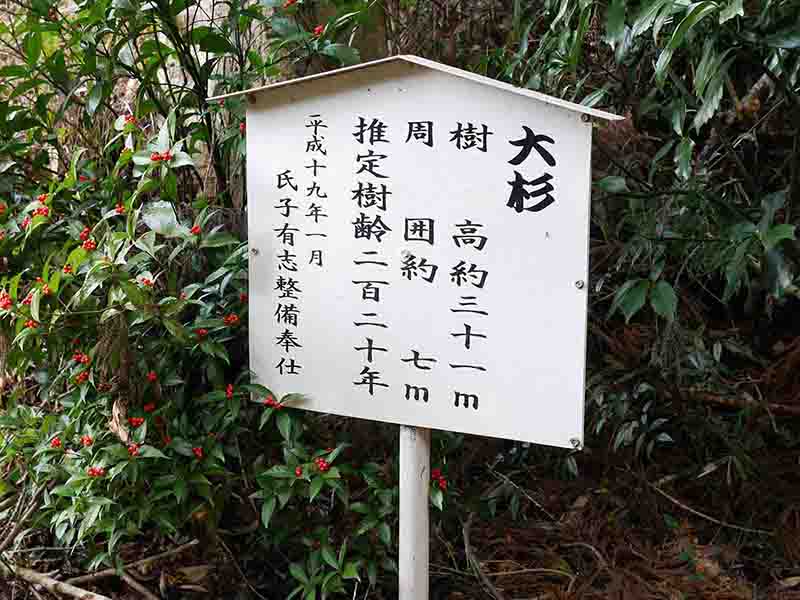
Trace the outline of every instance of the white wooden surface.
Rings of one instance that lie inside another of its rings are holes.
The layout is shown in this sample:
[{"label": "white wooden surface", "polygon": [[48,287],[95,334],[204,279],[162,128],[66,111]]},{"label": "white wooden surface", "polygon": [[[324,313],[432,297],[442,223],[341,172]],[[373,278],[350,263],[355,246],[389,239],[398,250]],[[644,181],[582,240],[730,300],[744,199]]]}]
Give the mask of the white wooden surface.
[{"label": "white wooden surface", "polygon": [[429,588],[429,507],[428,500],[430,480],[430,429],[401,426],[400,431],[400,468],[399,479],[400,483],[399,534],[399,600],[428,600]]},{"label": "white wooden surface", "polygon": [[[260,380],[279,396],[295,392],[304,396],[293,404],[306,409],[375,420],[570,447],[583,439],[584,377],[587,287],[575,283],[587,280],[591,126],[576,112],[449,74],[398,61],[253,95],[247,118],[249,243],[259,253],[250,260],[250,366]],[[290,354],[303,368],[298,375],[278,374],[275,366],[284,354],[275,341],[286,327],[273,317],[279,300],[275,282],[280,275],[294,275],[302,291],[297,337],[302,346]],[[389,157],[379,165],[392,192],[385,213],[359,209],[351,196],[358,180],[356,155],[372,149]],[[305,215],[310,201],[304,193],[312,181],[306,147],[308,118],[318,113],[325,122],[326,168],[315,180],[329,197],[323,201],[328,216],[318,228]],[[506,206],[516,169],[529,180],[550,172],[556,203],[539,212],[518,212]],[[535,150],[519,167],[508,163],[520,149],[508,143],[523,137],[523,125],[556,141],[546,146],[558,163],[549,168]],[[458,122],[489,126],[487,152],[458,149],[449,139]],[[274,231],[286,222],[300,230],[295,247],[299,272],[278,272],[275,256],[284,250]],[[378,214],[391,229],[379,243],[354,238],[353,220],[361,213]],[[434,285],[401,277],[400,265],[409,252],[439,266]],[[388,127],[389,144],[360,145],[353,135],[359,117],[381,119]],[[453,286],[448,273],[462,260],[489,272],[484,289]],[[300,191],[291,195],[301,208],[285,220],[275,208],[287,189],[277,190],[277,175],[288,168],[295,176]],[[404,241],[404,225],[406,217],[435,219],[435,244]],[[480,232],[488,237],[484,251],[456,246],[452,237],[466,218],[483,226]],[[406,142],[408,121],[434,122],[434,147]],[[354,280],[384,280],[380,303],[365,302]],[[365,365],[379,372],[385,387],[368,394],[365,386],[355,386]],[[353,263],[366,251],[377,251],[389,267],[385,270],[361,268]],[[473,295],[486,316],[453,314],[465,295]],[[429,371],[401,362],[414,350],[437,361]],[[364,312],[374,312],[388,327],[384,329],[354,326]],[[368,337],[385,350],[368,363],[360,350]],[[406,384],[429,389],[429,402],[406,399]],[[454,406],[455,393],[478,395],[479,408]],[[487,338],[473,338],[469,351],[454,333],[465,333],[465,323]],[[308,265],[312,249],[324,249],[324,268]],[[449,367],[461,363],[482,364],[486,372]],[[328,238],[305,238],[303,232],[324,231]]]}]

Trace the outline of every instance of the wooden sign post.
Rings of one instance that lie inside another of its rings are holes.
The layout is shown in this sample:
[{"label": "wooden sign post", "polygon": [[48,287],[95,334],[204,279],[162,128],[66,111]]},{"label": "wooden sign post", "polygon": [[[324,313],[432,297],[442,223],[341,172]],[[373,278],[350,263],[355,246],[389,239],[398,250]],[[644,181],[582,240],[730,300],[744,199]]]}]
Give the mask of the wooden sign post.
[{"label": "wooden sign post", "polygon": [[400,599],[426,600],[428,575],[428,498],[430,483],[430,429],[442,429],[571,448],[582,442],[587,291],[591,129],[590,117],[617,119],[610,115],[416,57],[399,56],[247,91],[247,168],[250,259],[250,369],[277,394],[300,394],[298,408],[400,424]]}]

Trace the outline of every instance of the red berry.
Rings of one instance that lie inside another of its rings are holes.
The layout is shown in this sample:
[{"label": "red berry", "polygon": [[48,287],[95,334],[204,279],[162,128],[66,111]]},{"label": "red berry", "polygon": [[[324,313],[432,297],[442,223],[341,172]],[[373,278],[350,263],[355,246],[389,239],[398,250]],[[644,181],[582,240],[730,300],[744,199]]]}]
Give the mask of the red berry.
[{"label": "red berry", "polygon": [[48,198],[48,194],[44,193],[42,194],[40,194],[37,199],[41,204],[45,204]]},{"label": "red berry", "polygon": [[298,466],[295,469],[295,474],[298,478],[302,477],[303,473],[302,467]]},{"label": "red berry", "polygon": [[129,423],[132,427],[136,428],[140,426],[144,423],[144,418],[140,417],[131,417],[127,419]]},{"label": "red berry", "polygon": [[201,227],[198,225],[194,225],[190,230],[193,235],[200,235],[202,231]]},{"label": "red berry", "polygon": [[86,250],[91,251],[95,250],[97,246],[96,242],[90,239],[88,239],[83,243],[82,247]]},{"label": "red berry", "polygon": [[296,0],[286,0],[283,5],[283,8],[286,9],[293,5],[298,1]]},{"label": "red berry", "polygon": [[65,264],[62,270],[64,274],[71,274],[73,271],[71,265],[67,264],[66,266]]},{"label": "red berry", "polygon": [[248,294],[246,293],[240,293],[240,297],[239,295],[240,302],[245,303],[247,303],[249,299]]},{"label": "red berry", "polygon": [[26,216],[23,220],[20,225],[22,229],[26,229],[30,224],[32,219],[28,216]]},{"label": "red berry", "polygon": [[93,439],[91,436],[87,435],[83,435],[80,439],[82,445],[85,447],[91,446],[93,443]]},{"label": "red berry", "polygon": [[12,307],[13,303],[12,299],[8,293],[4,291],[0,291],[0,309],[8,310]]},{"label": "red berry", "polygon": [[152,280],[146,277],[141,279],[141,283],[146,287],[152,287],[154,284]]},{"label": "red berry", "polygon": [[51,441],[50,446],[52,448],[56,449],[61,447],[62,445],[62,441],[57,437]]},{"label": "red berry", "polygon": [[151,402],[152,403],[145,404],[143,407],[143,411],[146,413],[151,413],[155,411],[156,409],[156,404]]},{"label": "red berry", "polygon": [[115,212],[120,215],[124,214],[125,212],[125,208],[123,204],[122,203],[118,203],[115,208]]},{"label": "red berry", "polygon": [[38,323],[35,321],[31,319],[30,319],[25,322],[25,327],[27,328],[34,329],[38,327]]},{"label": "red berry", "polygon": [[79,235],[80,240],[84,241],[88,240],[91,231],[89,227],[84,227],[84,228]]},{"label": "red berry", "polygon": [[239,319],[238,315],[234,314],[230,314],[226,316],[225,316],[223,320],[226,325],[229,326],[233,326],[239,323]]},{"label": "red berry", "polygon": [[322,35],[324,33],[325,27],[324,25],[319,25],[314,28],[313,32],[314,36],[318,37]]},{"label": "red berry", "polygon": [[196,334],[198,338],[203,338],[207,336],[208,332],[208,330],[203,328],[200,328],[195,330],[195,334]]},{"label": "red berry", "polygon": [[437,480],[441,479],[442,475],[441,474],[441,470],[438,468],[433,468],[431,472],[431,477],[433,480]]},{"label": "red berry", "polygon": [[245,134],[246,130],[246,124],[245,122],[241,122],[239,126],[239,129],[241,134]]},{"label": "red berry", "polygon": [[155,382],[158,380],[158,376],[156,372],[155,371],[151,371],[147,373],[147,378],[150,383]]},{"label": "red berry", "polygon": [[164,445],[168,445],[170,444],[172,440],[171,436],[167,435],[165,436],[164,437]]},{"label": "red berry", "polygon": [[447,483],[446,479],[442,478],[438,480],[438,485],[440,489],[444,491],[445,490],[447,489]]},{"label": "red berry", "polygon": [[198,460],[202,460],[203,456],[203,451],[202,447],[196,447],[192,448],[193,455],[195,455]]},{"label": "red berry", "polygon": [[134,457],[138,455],[139,455],[139,447],[141,447],[137,444],[133,443],[129,445],[127,449],[129,456]]},{"label": "red berry", "polygon": [[226,386],[226,395],[227,399],[232,399],[234,394],[234,387],[231,383]]},{"label": "red berry", "polygon": [[6,204],[0,203],[0,215],[4,214],[7,208]]},{"label": "red berry", "polygon": [[150,160],[153,162],[159,162],[161,159],[161,154],[157,152],[152,152],[150,156]]}]

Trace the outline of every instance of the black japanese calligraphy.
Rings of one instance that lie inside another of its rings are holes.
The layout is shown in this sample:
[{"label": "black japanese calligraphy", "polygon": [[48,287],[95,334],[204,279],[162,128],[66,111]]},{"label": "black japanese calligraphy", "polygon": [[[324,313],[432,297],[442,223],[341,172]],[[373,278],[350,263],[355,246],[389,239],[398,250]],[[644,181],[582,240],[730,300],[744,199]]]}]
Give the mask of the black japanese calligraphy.
[{"label": "black japanese calligraphy", "polygon": [[362,212],[356,220],[352,222],[354,229],[354,238],[358,239],[362,238],[368,240],[374,239],[380,243],[385,234],[392,230],[383,221],[379,214],[372,218]]},{"label": "black japanese calligraphy", "polygon": [[353,281],[354,284],[361,285],[363,286],[362,291],[362,300],[367,300],[376,302],[380,302],[380,285],[388,285],[388,281],[382,281],[371,280],[367,281]]},{"label": "black japanese calligraphy", "polygon": [[299,282],[292,278],[284,278],[283,276],[279,276],[276,282],[275,290],[280,292],[281,294],[278,298],[298,299],[298,294],[302,292],[298,287]]},{"label": "black japanese calligraphy", "polygon": [[402,276],[410,280],[418,277],[429,283],[433,283],[435,277],[439,266],[428,263],[425,258],[419,258],[408,252],[402,260],[401,271]]},{"label": "black japanese calligraphy", "polygon": [[450,273],[451,281],[459,287],[468,282],[477,288],[483,288],[486,282],[488,275],[488,271],[480,269],[472,262],[468,267],[466,261],[461,261],[455,265]]},{"label": "black japanese calligraphy", "polygon": [[377,170],[380,166],[378,162],[387,158],[387,155],[375,153],[372,149],[369,149],[366,154],[359,154],[356,158],[357,162],[361,163],[356,175],[366,172],[375,177],[381,179],[387,179],[389,176],[377,172]]},{"label": "black japanese calligraphy", "polygon": [[482,124],[480,129],[471,123],[467,123],[465,127],[461,122],[458,122],[456,129],[450,132],[452,136],[450,141],[455,142],[456,146],[459,150],[468,150],[474,148],[482,152],[487,152],[487,140],[489,135],[494,135],[488,129],[487,125]]},{"label": "black japanese calligraphy", "polygon": [[408,358],[402,358],[401,361],[405,363],[410,363],[416,368],[422,370],[431,370],[431,367],[422,364],[428,362],[435,363],[438,361],[434,358],[425,358],[420,356],[420,352],[416,350],[411,350],[412,356]]},{"label": "black japanese calligraphy", "polygon": [[360,374],[361,380],[354,382],[354,385],[359,386],[367,386],[368,393],[373,396],[376,387],[383,387],[388,389],[389,385],[385,383],[379,382],[380,376],[379,371],[371,370],[368,366],[364,366]]},{"label": "black japanese calligraphy", "polygon": [[291,325],[296,327],[298,325],[299,309],[295,304],[284,304],[278,303],[275,313],[276,321],[277,323],[281,324]]},{"label": "black japanese calligraphy", "polygon": [[406,143],[412,140],[419,141],[432,148],[434,144],[433,137],[433,121],[418,121],[416,122],[408,122],[408,135],[406,139]]},{"label": "black japanese calligraphy", "polygon": [[359,117],[359,122],[356,126],[356,130],[353,135],[359,143],[363,144],[367,142],[371,145],[379,142],[387,143],[390,141],[385,137],[387,133],[387,125],[378,119],[373,118],[369,124],[363,117]]},{"label": "black japanese calligraphy", "polygon": [[[512,189],[507,205],[512,208],[518,213],[525,211],[538,212],[553,204],[555,200],[550,194],[555,188],[548,182],[553,179],[551,175],[547,173],[530,181],[525,180],[518,171],[514,171],[515,175],[515,179],[508,182]],[[529,206],[525,206],[525,201],[532,198],[536,198],[544,196],[541,200]],[[528,186],[541,186],[536,189],[529,191],[525,189]]]},{"label": "black japanese calligraphy", "polygon": [[283,172],[278,174],[277,188],[281,189],[287,186],[297,192],[298,188],[291,174],[291,170],[288,169]]},{"label": "black japanese calligraphy", "polygon": [[555,143],[554,139],[546,135],[537,135],[527,126],[522,126],[526,136],[520,140],[510,141],[509,143],[514,146],[521,147],[520,151],[515,157],[508,161],[512,165],[518,166],[527,159],[533,149],[535,149],[548,165],[552,167],[556,165],[556,161],[550,152],[541,145],[542,141],[551,144]]},{"label": "black japanese calligraphy", "polygon": [[434,243],[434,220],[430,218],[405,218],[405,225],[404,239],[407,241],[417,241],[426,242],[432,246]]},{"label": "black japanese calligraphy", "polygon": [[292,375],[297,375],[302,367],[301,365],[297,364],[294,358],[290,358],[287,360],[286,358],[282,357],[275,367],[281,375],[285,374]]},{"label": "black japanese calligraphy", "polygon": [[358,187],[352,191],[353,195],[352,199],[357,201],[358,207],[363,208],[373,207],[385,211],[387,207],[387,196],[393,193],[387,189],[386,184],[380,184],[380,188],[371,182],[366,183],[362,182],[358,182]]},{"label": "black japanese calligraphy", "polygon": [[472,333],[472,327],[468,324],[464,324],[464,333],[451,333],[450,335],[455,338],[464,337],[464,345],[466,349],[470,349],[472,342],[472,338],[480,338],[485,339],[487,336],[484,334]]},{"label": "black japanese calligraphy", "polygon": [[319,267],[323,267],[323,252],[321,249],[311,250],[311,253],[309,261],[309,265],[314,265]]},{"label": "black japanese calligraphy", "polygon": [[302,347],[297,338],[294,332],[289,329],[285,329],[283,333],[275,339],[277,340],[276,345],[283,348],[285,352],[289,352],[291,350]]},{"label": "black japanese calligraphy", "polygon": [[298,228],[290,227],[288,223],[284,223],[282,227],[274,229],[276,236],[281,243],[285,245],[294,246],[295,244],[295,235],[299,230]]},{"label": "black japanese calligraphy", "polygon": [[374,356],[373,352],[387,352],[387,348],[378,347],[374,345],[374,340],[370,338],[366,338],[366,346],[356,347],[354,349],[361,352],[362,351],[367,353],[365,357],[368,362],[372,363]]},{"label": "black japanese calligraphy", "polygon": [[486,244],[488,237],[477,233],[483,226],[482,224],[472,223],[469,219],[465,219],[464,223],[455,225],[459,232],[458,234],[452,236],[454,242],[457,247],[461,247],[470,246],[476,250],[483,250]]}]

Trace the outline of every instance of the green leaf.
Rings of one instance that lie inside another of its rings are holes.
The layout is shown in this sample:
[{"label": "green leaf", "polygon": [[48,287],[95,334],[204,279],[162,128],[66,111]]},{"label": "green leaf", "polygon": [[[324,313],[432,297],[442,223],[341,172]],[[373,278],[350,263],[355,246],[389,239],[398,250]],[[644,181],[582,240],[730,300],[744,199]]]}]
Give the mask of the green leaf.
[{"label": "green leaf", "polygon": [[312,480],[309,491],[310,501],[312,503],[321,490],[326,480],[321,477],[316,477]]},{"label": "green leaf", "polygon": [[683,138],[679,145],[676,147],[675,152],[674,161],[677,166],[675,171],[678,176],[685,181],[688,180],[692,172],[692,158],[695,142],[690,138]]},{"label": "green leaf", "polygon": [[296,579],[304,584],[310,583],[302,566],[298,563],[291,563],[289,567],[290,574]]},{"label": "green leaf", "polygon": [[595,182],[595,185],[600,189],[608,193],[621,193],[629,191],[625,178],[620,176],[609,176]]},{"label": "green leaf", "polygon": [[775,34],[763,38],[763,42],[768,46],[776,48],[789,49],[793,49],[800,48],[800,22]]},{"label": "green leaf", "polygon": [[233,52],[234,49],[228,39],[216,32],[212,32],[200,39],[199,48],[203,51],[218,54]]},{"label": "green leaf", "polygon": [[278,429],[285,440],[289,441],[291,437],[292,424],[292,420],[289,414],[285,412],[281,412],[278,416],[276,420]]},{"label": "green leaf", "polygon": [[89,115],[94,115],[102,100],[103,96],[103,87],[102,83],[98,81],[93,86],[90,92],[89,92],[86,104],[86,109]]},{"label": "green leaf", "polygon": [[42,46],[42,34],[38,31],[32,31],[26,35],[23,42],[27,63],[31,66],[36,64],[41,54]]},{"label": "green leaf", "polygon": [[618,289],[608,315],[609,317],[619,310],[624,314],[627,323],[644,305],[650,285],[648,280],[642,279],[635,279],[628,281]]},{"label": "green leaf", "polygon": [[378,528],[378,534],[381,541],[385,546],[390,547],[391,545],[391,540],[392,536],[390,526],[386,523],[381,523]]},{"label": "green leaf", "polygon": [[720,10],[719,19],[719,23],[723,24],[727,21],[737,16],[744,16],[743,0],[729,0],[728,4]]},{"label": "green leaf", "polygon": [[146,225],[153,231],[166,237],[175,237],[186,234],[179,227],[175,212],[171,203],[164,201],[157,201],[146,204],[143,209],[142,214],[142,218]]},{"label": "green leaf", "polygon": [[158,449],[149,445],[145,445],[140,448],[140,455],[144,458],[168,458],[165,454]]},{"label": "green leaf", "polygon": [[787,224],[778,224],[769,229],[767,233],[764,237],[764,244],[767,249],[775,248],[782,240],[791,240],[795,239],[795,225]]},{"label": "green leaf", "polygon": [[240,241],[231,234],[223,232],[217,232],[204,237],[200,244],[200,248],[206,248],[219,247],[229,245],[237,245]]},{"label": "green leaf", "polygon": [[360,577],[358,573],[358,564],[353,561],[346,563],[342,572],[342,579],[358,579],[360,582]]},{"label": "green leaf", "polygon": [[633,23],[631,35],[634,38],[648,31],[652,26],[659,12],[670,0],[652,0],[648,3],[644,2],[639,13]]},{"label": "green leaf", "polygon": [[339,565],[335,555],[329,545],[325,545],[322,549],[321,554],[324,561],[330,566],[334,569],[339,570]]},{"label": "green leaf", "polygon": [[443,510],[444,495],[442,490],[438,488],[431,488],[430,495],[430,499],[432,503],[435,507],[441,511]]},{"label": "green leaf", "polygon": [[361,60],[358,50],[347,45],[338,43],[327,45],[320,53],[335,59],[344,66],[348,66],[358,64]]},{"label": "green leaf", "polygon": [[618,42],[622,40],[624,36],[625,30],[626,0],[612,0],[608,8],[606,16],[606,38],[613,49]]},{"label": "green leaf", "polygon": [[679,48],[692,28],[712,13],[718,8],[716,2],[708,1],[695,3],[675,30],[667,46],[662,52],[656,64],[655,69],[656,80],[659,85],[663,84],[666,77],[668,67],[671,61],[673,53]]},{"label": "green leaf", "polygon": [[677,297],[673,288],[668,282],[662,280],[656,283],[652,289],[650,295],[650,303],[654,311],[660,316],[671,322],[675,319],[677,307]]},{"label": "green leaf", "polygon": [[39,322],[41,321],[39,312],[40,306],[41,292],[38,288],[33,291],[31,301],[30,308],[31,312],[31,316],[33,320]]},{"label": "green leaf", "polygon": [[277,504],[277,498],[273,496],[264,502],[261,513],[261,517],[264,528],[267,529],[269,528],[269,524]]}]

